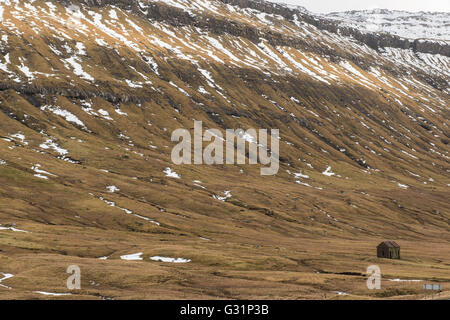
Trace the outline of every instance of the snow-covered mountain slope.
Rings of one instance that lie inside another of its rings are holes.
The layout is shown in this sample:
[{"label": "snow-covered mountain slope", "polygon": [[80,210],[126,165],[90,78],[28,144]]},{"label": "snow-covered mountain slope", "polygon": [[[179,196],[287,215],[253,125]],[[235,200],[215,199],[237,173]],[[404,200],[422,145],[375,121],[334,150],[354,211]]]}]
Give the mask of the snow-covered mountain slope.
[{"label": "snow-covered mountain slope", "polygon": [[[411,41],[384,34],[364,33],[296,8],[249,0],[85,0],[0,0],[0,273],[14,276],[3,279],[0,298],[38,298],[39,292],[66,293],[67,265],[78,264],[82,271],[83,290],[71,292],[74,298],[280,298],[320,298],[339,290],[366,299],[375,295],[364,287],[361,275],[375,258],[375,247],[381,239],[399,240],[408,260],[397,264],[377,260],[395,280],[419,276],[450,284],[450,235],[449,170],[450,115],[449,104],[450,53],[446,44]],[[280,129],[280,168],[275,176],[260,176],[261,165],[175,165],[171,158],[173,130],[183,128],[193,130],[194,120],[202,120],[204,128],[213,128],[224,134],[226,129]],[[394,282],[384,284],[384,296],[406,294],[416,297],[423,295],[421,287],[401,288]]]},{"label": "snow-covered mountain slope", "polygon": [[336,12],[327,14],[326,17],[338,20],[341,25],[353,27],[368,32],[384,32],[410,39],[419,39],[442,40],[450,41],[450,12],[412,12],[381,9],[375,9],[371,10]]}]

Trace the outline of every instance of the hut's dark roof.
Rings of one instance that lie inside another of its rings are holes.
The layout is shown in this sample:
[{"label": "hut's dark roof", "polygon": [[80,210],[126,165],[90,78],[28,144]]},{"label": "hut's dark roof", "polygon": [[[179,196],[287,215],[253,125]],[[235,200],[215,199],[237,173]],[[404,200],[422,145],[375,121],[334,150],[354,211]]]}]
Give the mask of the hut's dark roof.
[{"label": "hut's dark roof", "polygon": [[392,241],[385,241],[381,242],[378,246],[384,245],[385,246],[389,248],[400,248],[400,247],[396,242]]}]

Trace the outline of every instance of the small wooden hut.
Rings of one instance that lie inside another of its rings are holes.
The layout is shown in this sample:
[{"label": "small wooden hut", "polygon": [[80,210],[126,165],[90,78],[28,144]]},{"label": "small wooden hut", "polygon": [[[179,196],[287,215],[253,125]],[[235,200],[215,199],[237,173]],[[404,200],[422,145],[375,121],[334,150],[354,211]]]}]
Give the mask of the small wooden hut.
[{"label": "small wooden hut", "polygon": [[377,247],[377,257],[382,258],[396,259],[400,259],[400,247],[396,242],[392,241],[382,241]]}]

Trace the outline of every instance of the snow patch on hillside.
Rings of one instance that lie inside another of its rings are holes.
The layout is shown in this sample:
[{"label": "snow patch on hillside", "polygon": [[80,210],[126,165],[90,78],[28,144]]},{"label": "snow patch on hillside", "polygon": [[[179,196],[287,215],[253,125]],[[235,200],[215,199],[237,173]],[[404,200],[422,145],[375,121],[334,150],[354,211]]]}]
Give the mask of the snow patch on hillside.
[{"label": "snow patch on hillside", "polygon": [[178,258],[164,257],[158,256],[154,256],[150,258],[150,259],[154,261],[164,262],[171,263],[187,263],[191,261],[190,259]]}]

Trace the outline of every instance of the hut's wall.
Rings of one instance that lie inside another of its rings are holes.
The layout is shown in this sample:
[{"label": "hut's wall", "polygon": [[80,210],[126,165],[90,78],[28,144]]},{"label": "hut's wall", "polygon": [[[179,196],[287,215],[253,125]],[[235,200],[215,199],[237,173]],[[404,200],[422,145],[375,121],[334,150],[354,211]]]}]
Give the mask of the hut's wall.
[{"label": "hut's wall", "polygon": [[382,244],[378,246],[377,247],[377,257],[382,258],[396,259],[400,259],[400,248],[394,247],[387,247],[386,245]]}]

